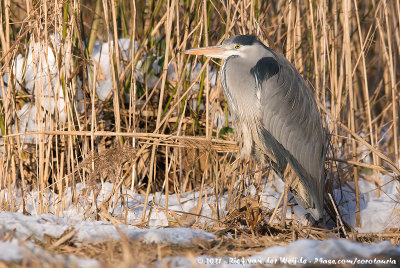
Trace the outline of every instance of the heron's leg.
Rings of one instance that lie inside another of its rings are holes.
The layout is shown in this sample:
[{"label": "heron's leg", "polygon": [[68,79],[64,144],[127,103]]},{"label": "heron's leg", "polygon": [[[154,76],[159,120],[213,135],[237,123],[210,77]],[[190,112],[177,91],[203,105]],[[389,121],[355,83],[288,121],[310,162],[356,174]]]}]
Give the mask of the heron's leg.
[{"label": "heron's leg", "polygon": [[283,180],[285,185],[284,188],[284,198],[283,202],[282,215],[281,226],[284,227],[286,226],[286,215],[288,203],[289,191],[292,186],[292,185],[296,178],[296,174],[289,164],[287,164],[285,169],[283,173]]},{"label": "heron's leg", "polygon": [[286,216],[288,203],[289,191],[289,183],[286,179],[285,181],[283,202],[282,214],[281,223],[281,227],[285,228],[286,226]]}]

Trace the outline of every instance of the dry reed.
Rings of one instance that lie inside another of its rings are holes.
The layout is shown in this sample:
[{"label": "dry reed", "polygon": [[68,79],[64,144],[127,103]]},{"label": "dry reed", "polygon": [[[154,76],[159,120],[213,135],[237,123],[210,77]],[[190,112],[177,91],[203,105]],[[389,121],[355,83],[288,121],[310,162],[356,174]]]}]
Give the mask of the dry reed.
[{"label": "dry reed", "polygon": [[[0,30],[1,49],[0,54],[0,180],[2,209],[16,211],[23,205],[14,201],[19,188],[23,193],[34,189],[39,191],[38,213],[50,211],[49,203],[44,200],[46,192],[62,193],[79,182],[87,182],[91,179],[89,162],[114,146],[129,145],[136,153],[132,161],[95,165],[99,176],[113,164],[121,169],[120,186],[146,195],[141,223],[146,226],[148,198],[151,193],[162,191],[166,194],[178,194],[194,190],[206,192],[205,185],[213,189],[216,196],[228,192],[233,204],[228,209],[215,202],[215,227],[223,226],[235,229],[235,224],[247,224],[250,233],[267,232],[262,226],[263,219],[260,215],[272,215],[272,211],[257,211],[250,205],[243,206],[242,194],[244,182],[235,184],[237,179],[249,177],[256,186],[267,173],[251,162],[241,163],[235,160],[237,149],[228,119],[218,126],[214,117],[227,115],[227,108],[219,80],[213,88],[210,84],[209,69],[219,69],[219,63],[201,58],[195,60],[178,52],[187,48],[220,43],[223,39],[236,34],[257,34],[262,41],[283,54],[297,67],[313,89],[327,127],[332,134],[328,173],[338,183],[354,182],[354,196],[357,201],[357,225],[361,226],[358,181],[370,178],[369,173],[373,173],[377,193],[381,195],[379,174],[386,173],[398,180],[400,159],[399,148],[400,14],[400,1],[369,0],[365,1],[268,1],[246,0],[234,1],[162,0],[144,1],[101,0],[1,1]],[[127,38],[138,47],[130,51],[130,57],[123,56],[120,46],[108,46],[112,91],[104,101],[98,98],[95,83],[102,83],[104,71],[91,55],[96,39],[117,44],[120,38]],[[33,131],[19,124],[22,120],[18,112],[25,104],[36,111],[37,129]],[[193,81],[187,79],[196,60],[203,64]],[[157,71],[152,66],[158,55],[160,67],[154,88],[149,80]],[[57,215],[64,208],[67,200],[54,204]],[[28,57],[44,65],[34,64],[26,74]],[[228,210],[228,218],[218,218],[218,210]],[[168,66],[173,66],[175,77],[171,81]],[[234,185],[241,186],[239,194],[235,196]],[[19,56],[23,58],[24,66],[17,66]],[[136,75],[137,70],[143,73],[143,81]],[[54,57],[54,66],[49,66],[50,57]],[[30,142],[25,142],[29,135],[34,135]],[[106,245],[107,251],[116,245]],[[44,109],[51,104],[53,109]]]}]

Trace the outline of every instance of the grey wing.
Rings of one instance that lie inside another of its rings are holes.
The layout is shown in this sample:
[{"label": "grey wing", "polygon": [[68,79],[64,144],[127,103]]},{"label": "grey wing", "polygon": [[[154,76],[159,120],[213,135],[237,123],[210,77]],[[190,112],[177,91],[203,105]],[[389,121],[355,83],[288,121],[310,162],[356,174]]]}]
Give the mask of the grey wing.
[{"label": "grey wing", "polygon": [[274,52],[274,58],[279,67],[279,71],[274,75],[263,80],[258,87],[262,112],[262,124],[265,130],[271,134],[283,147],[286,151],[286,158],[300,179],[304,184],[317,204],[322,204],[324,179],[325,143],[325,134],[315,100],[312,92],[304,80],[291,63],[281,55]]}]

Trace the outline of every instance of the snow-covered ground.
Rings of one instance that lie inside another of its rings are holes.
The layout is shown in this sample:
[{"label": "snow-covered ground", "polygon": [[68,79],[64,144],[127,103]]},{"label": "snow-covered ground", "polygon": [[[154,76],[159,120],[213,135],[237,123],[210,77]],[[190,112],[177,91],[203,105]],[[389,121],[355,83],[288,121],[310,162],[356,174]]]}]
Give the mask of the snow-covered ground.
[{"label": "snow-covered ground", "polygon": [[[59,211],[59,217],[55,216],[59,202],[59,196],[50,192],[43,195],[48,202],[48,214],[37,214],[38,193],[34,191],[27,193],[26,211],[31,215],[23,215],[20,193],[13,197],[16,204],[20,207],[18,212],[0,212],[0,236],[3,237],[12,232],[12,238],[0,244],[0,260],[18,262],[30,256],[42,257],[66,264],[75,264],[84,267],[100,265],[96,260],[81,259],[74,256],[53,255],[25,240],[32,239],[42,241],[48,236],[59,238],[68,231],[74,231],[73,242],[78,246],[83,243],[95,243],[120,239],[120,231],[130,239],[146,242],[183,244],[191,242],[193,238],[206,240],[218,238],[215,235],[199,229],[185,228],[163,228],[168,226],[168,217],[165,211],[165,195],[158,193],[150,196],[147,212],[150,216],[149,229],[140,229],[134,225],[141,221],[144,197],[146,196],[124,189],[124,205],[120,200],[116,203],[109,203],[108,212],[121,223],[94,220],[88,215],[95,212],[90,210],[99,207],[112,191],[113,184],[106,183],[97,186],[101,189],[95,202],[83,184],[76,184],[76,195],[86,200],[86,205],[78,206],[68,202],[64,204],[65,209]],[[220,264],[241,266],[260,263],[272,265],[278,263],[316,264],[335,261],[342,262],[372,261],[389,264],[399,261],[393,256],[400,255],[400,246],[392,246],[389,241],[367,244],[356,243],[343,239],[332,239],[321,241],[303,239],[291,243],[286,246],[277,246],[271,247],[249,258],[198,256],[194,259],[181,256],[166,258],[156,264],[161,266],[166,263],[176,267],[186,266],[190,264],[202,264],[209,266]],[[358,232],[381,232],[393,227],[399,227],[399,218],[393,211],[399,196],[396,190],[397,182],[389,182],[390,176],[383,176],[385,184],[381,197],[377,199],[374,187],[361,183],[359,188],[364,191],[361,208],[362,226]],[[194,212],[199,202],[199,192],[182,194],[179,198],[175,195],[169,195],[168,208],[180,215],[179,211]],[[276,179],[277,190],[266,185],[261,194],[264,208],[273,209],[277,204],[283,185],[280,179]],[[212,191],[203,192],[200,214],[204,215],[202,222],[212,224],[214,216],[210,204],[216,204]],[[339,207],[347,222],[354,223],[354,206],[351,193],[349,193],[341,199]],[[305,211],[299,206],[294,206],[295,217],[300,222],[304,219]],[[220,197],[221,214],[226,211],[228,196],[224,195]],[[256,195],[254,185],[248,185],[247,195]],[[71,193],[69,189],[63,199],[71,201]],[[1,195],[7,202],[8,196],[4,190]],[[120,213],[128,207],[128,213]],[[375,256],[390,256],[383,259]],[[345,187],[341,193],[346,193]],[[291,212],[286,217],[291,218]],[[88,196],[83,198],[84,192]],[[335,192],[336,197],[340,194]]]},{"label": "snow-covered ground", "polygon": [[[48,200],[47,213],[38,214],[38,192],[34,191],[25,194],[27,199],[26,210],[31,215],[22,215],[22,196],[20,192],[10,197],[5,191],[0,193],[2,202],[13,202],[20,209],[16,212],[0,212],[0,237],[8,239],[0,241],[0,261],[17,261],[34,256],[51,261],[63,263],[67,266],[93,267],[99,265],[99,261],[81,259],[72,255],[67,257],[51,254],[28,240],[31,239],[41,241],[48,235],[58,238],[69,231],[75,231],[73,243],[96,243],[106,240],[120,239],[120,234],[116,227],[131,239],[159,243],[191,243],[191,239],[215,239],[215,235],[201,230],[189,228],[165,228],[168,224],[167,205],[165,195],[158,193],[150,197],[146,213],[149,215],[149,229],[142,229],[135,227],[135,223],[141,222],[145,196],[124,189],[124,204],[119,198],[116,204],[113,198],[108,204],[108,212],[120,222],[98,221],[91,216],[112,191],[113,185],[109,183],[104,183],[96,200],[93,199],[94,194],[87,196],[80,206],[71,203],[72,197],[70,188],[62,198],[66,203],[60,202],[59,196],[50,191],[44,193],[44,200]],[[242,266],[254,263],[270,264],[288,262],[301,264],[320,263],[334,260],[352,262],[361,261],[375,255],[400,255],[400,247],[394,247],[388,242],[365,244],[356,243],[341,239],[331,239],[325,241],[299,240],[284,246],[271,247],[249,258],[215,258],[208,256],[201,256],[191,259],[180,256],[164,259],[158,263],[160,267],[166,263],[175,267],[199,264],[210,266],[222,264]],[[41,106],[48,114],[56,115],[58,122],[65,122],[67,118],[66,105],[64,95],[68,93],[61,90],[57,61],[52,51],[44,44],[37,43],[30,49],[26,60],[20,55],[16,57],[13,73],[19,85],[24,85],[26,92],[35,95],[35,88],[43,88],[42,96],[37,104],[27,102],[17,113],[19,120],[14,127],[18,126],[18,132],[45,130],[48,125],[46,121],[46,114],[38,115]],[[387,175],[380,175],[381,194],[378,198],[374,184],[364,180],[359,181],[360,193],[361,227],[355,229],[362,233],[377,233],[400,227],[399,204],[400,196],[399,183]],[[175,195],[169,195],[168,200],[168,210],[191,212],[196,211],[201,202],[200,214],[204,216],[201,221],[212,224],[215,217],[211,204],[216,204],[212,189],[206,189],[207,193],[201,197],[199,192],[181,194],[179,198]],[[96,94],[99,100],[103,101],[110,95],[112,86],[108,43],[96,43],[92,54],[93,66],[97,66]],[[146,56],[139,61],[135,71],[135,76],[138,81],[147,83],[150,88],[155,86],[162,70],[159,57]],[[344,220],[354,227],[356,212],[353,187],[350,183],[335,191],[334,196]],[[278,203],[283,184],[280,179],[275,179],[273,188],[266,184],[261,193],[261,200],[264,207],[273,210]],[[125,68],[131,57],[131,45],[129,39],[120,39],[119,43],[121,54],[121,66]],[[150,77],[144,77],[143,73],[144,63],[151,57],[155,57],[151,64],[154,71]],[[294,206],[293,209],[296,222],[303,223],[306,212],[299,206]],[[221,215],[230,206],[227,195],[222,195],[219,201]],[[202,67],[199,63],[194,66],[187,66],[187,74],[190,70],[192,81],[199,73]],[[177,78],[175,64],[171,63],[168,69],[168,79],[174,82]],[[209,73],[211,87],[215,86],[217,79],[217,71],[210,68]],[[215,119],[219,126],[225,123],[223,111],[216,111]],[[35,135],[26,135],[20,140],[24,143],[36,143]],[[89,188],[78,183],[75,195],[80,196]],[[66,60],[71,60],[70,46],[62,47]],[[255,185],[249,184],[246,189],[248,195],[256,195]],[[74,98],[81,100],[83,96],[77,80],[78,90]],[[53,46],[57,52],[59,39],[52,37]],[[44,57],[39,51],[47,51],[48,57]],[[289,210],[286,217],[290,220],[293,216]],[[4,75],[4,81],[8,82],[8,76]],[[43,116],[43,123],[37,120]],[[82,107],[78,105],[77,110],[81,111]],[[186,223],[190,225],[190,217]],[[130,208],[125,214],[126,207]]]},{"label": "snow-covered ground", "polygon": [[99,267],[99,262],[93,259],[89,259],[79,258],[73,255],[66,256],[62,256],[57,254],[52,254],[43,249],[38,247],[33,243],[29,241],[24,241],[16,239],[12,239],[11,241],[7,242],[0,242],[0,261],[15,263],[20,263],[27,259],[30,260],[36,259],[37,260],[42,260],[49,264],[56,265],[62,264],[68,267]]},{"label": "snow-covered ground", "polygon": [[[355,201],[351,186],[345,186],[333,192],[344,221],[351,225],[360,233],[376,233],[383,232],[391,228],[400,228],[400,217],[397,212],[400,198],[399,183],[390,176],[381,175],[381,196],[377,198],[377,193],[374,184],[363,180],[359,181],[360,197],[361,227],[355,227]],[[168,205],[164,193],[159,192],[154,195],[150,195],[146,213],[150,215],[148,222],[149,226],[155,228],[168,226],[168,217],[165,209],[167,205],[169,210],[189,212],[193,213],[200,202],[201,206],[200,214],[204,216],[201,220],[206,222],[211,218],[215,218],[211,205],[218,203],[220,207],[220,217],[224,217],[226,212],[231,205],[228,201],[228,193],[220,196],[217,203],[212,189],[207,189],[203,194],[200,201],[200,192],[183,193],[178,196],[174,194],[168,196]],[[56,216],[52,216],[47,220],[59,224],[80,223],[87,218],[87,214],[93,213],[112,193],[114,185],[110,183],[99,184],[96,189],[78,182],[75,187],[76,195],[80,196],[86,193],[85,200],[78,206],[71,204],[72,196],[70,187],[59,201],[59,195],[47,190],[43,195],[43,199],[48,201],[47,212],[53,215],[57,213],[60,218],[56,221]],[[122,189],[125,199],[119,198],[116,204],[113,200],[107,202],[108,212],[114,215],[125,215],[119,220],[132,224],[142,221],[143,204],[145,200],[145,195],[135,193],[129,189]],[[284,185],[281,179],[275,177],[263,186],[258,195],[255,186],[251,184],[246,185],[245,194],[251,196],[260,195],[263,206],[271,211],[277,206]],[[26,209],[31,215],[38,216],[38,203],[39,195],[37,191],[26,193]],[[286,218],[300,222],[304,222],[306,212],[301,206],[297,205],[293,207],[294,216],[291,211],[287,211]],[[18,193],[11,202],[7,194],[3,190],[2,195],[7,202],[19,204],[19,212],[22,212],[22,193]],[[95,192],[88,194],[88,189]],[[98,196],[95,203],[93,196]],[[326,214],[324,218],[330,218]]]}]

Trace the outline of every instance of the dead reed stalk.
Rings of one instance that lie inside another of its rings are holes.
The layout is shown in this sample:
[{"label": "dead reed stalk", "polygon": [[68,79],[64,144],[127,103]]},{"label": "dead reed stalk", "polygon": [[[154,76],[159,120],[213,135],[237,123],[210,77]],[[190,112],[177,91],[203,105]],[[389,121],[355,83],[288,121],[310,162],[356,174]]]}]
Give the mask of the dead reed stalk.
[{"label": "dead reed stalk", "polygon": [[[38,212],[51,211],[47,199],[50,193],[61,194],[61,201],[53,209],[58,213],[65,208],[64,191],[80,182],[87,183],[88,175],[77,168],[83,160],[102,153],[116,144],[133,146],[137,152],[135,161],[121,167],[122,186],[146,195],[142,217],[144,224],[148,218],[149,195],[158,191],[179,196],[183,192],[195,190],[208,195],[206,187],[212,188],[217,197],[228,191],[233,206],[222,208],[217,200],[214,205],[217,221],[221,211],[239,209],[246,176],[257,186],[265,174],[251,162],[239,164],[235,157],[237,150],[226,104],[217,75],[219,63],[204,59],[187,58],[178,52],[184,49],[220,43],[224,38],[237,34],[254,34],[290,59],[308,81],[320,104],[322,115],[332,135],[331,171],[337,184],[352,182],[357,203],[357,225],[361,225],[358,184],[371,171],[379,195],[381,172],[399,175],[399,96],[400,9],[398,1],[371,0],[367,1],[257,1],[253,0],[227,1],[163,1],[81,0],[31,1],[6,1],[1,2],[0,50],[0,170],[1,204],[6,203],[9,210],[19,209],[15,197],[20,188],[25,192],[33,189],[39,191]],[[100,98],[99,87],[109,82],[109,98]],[[125,47],[121,38],[129,37],[129,49]]]}]

